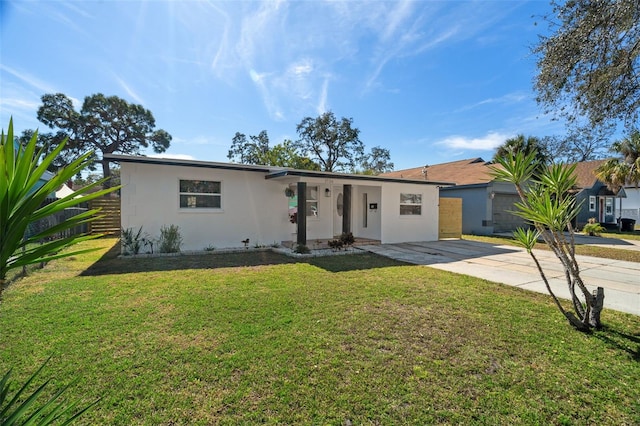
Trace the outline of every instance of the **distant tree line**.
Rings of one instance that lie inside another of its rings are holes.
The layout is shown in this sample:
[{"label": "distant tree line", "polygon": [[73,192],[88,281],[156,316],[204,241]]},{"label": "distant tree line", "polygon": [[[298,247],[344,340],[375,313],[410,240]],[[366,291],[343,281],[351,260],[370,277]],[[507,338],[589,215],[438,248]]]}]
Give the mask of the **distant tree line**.
[{"label": "distant tree line", "polygon": [[296,128],[299,137],[297,141],[286,140],[271,147],[266,129],[256,135],[251,135],[247,138],[245,134],[238,132],[234,136],[227,156],[230,161],[248,164],[288,167],[299,169],[368,174],[379,174],[393,170],[394,165],[390,160],[390,153],[388,149],[377,146],[366,153],[364,144],[359,137],[360,130],[353,126],[353,119],[344,117],[338,120],[332,111],[328,111],[314,118],[310,117],[303,118]]}]

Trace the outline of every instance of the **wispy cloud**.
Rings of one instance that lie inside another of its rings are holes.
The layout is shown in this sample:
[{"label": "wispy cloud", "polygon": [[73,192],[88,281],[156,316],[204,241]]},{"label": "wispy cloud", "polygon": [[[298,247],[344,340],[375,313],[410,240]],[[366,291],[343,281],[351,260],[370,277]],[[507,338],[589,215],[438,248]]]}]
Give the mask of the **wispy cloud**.
[{"label": "wispy cloud", "polygon": [[0,70],[8,73],[30,86],[36,89],[41,92],[46,93],[55,93],[56,89],[49,84],[31,75],[23,70],[16,70],[3,64],[0,64]]},{"label": "wispy cloud", "polygon": [[23,110],[35,111],[39,107],[39,103],[31,100],[24,99],[2,98],[0,101],[0,109]]},{"label": "wispy cloud", "polygon": [[268,75],[265,73],[259,73],[252,69],[248,71],[250,77],[260,93],[266,108],[272,118],[276,120],[280,120],[283,119],[283,114],[278,105],[276,97],[271,93],[269,85],[267,82]]},{"label": "wispy cloud", "polygon": [[319,115],[320,115],[327,111],[327,100],[328,92],[329,78],[325,77],[323,84],[321,93],[319,101],[316,110]]},{"label": "wispy cloud", "polygon": [[488,151],[494,149],[503,143],[509,138],[514,136],[510,134],[494,132],[490,132],[486,135],[478,138],[473,138],[455,135],[436,142],[436,145],[441,145],[453,149],[458,149],[479,150]]},{"label": "wispy cloud", "polygon": [[145,104],[144,100],[139,96],[135,90],[120,77],[118,75],[114,75],[114,77],[123,90],[127,93],[127,95],[131,98],[136,102],[143,105]]},{"label": "wispy cloud", "polygon": [[454,111],[454,113],[464,112],[472,109],[486,105],[493,104],[515,104],[530,99],[530,95],[523,92],[514,92],[495,98],[488,98],[470,105],[464,106]]}]

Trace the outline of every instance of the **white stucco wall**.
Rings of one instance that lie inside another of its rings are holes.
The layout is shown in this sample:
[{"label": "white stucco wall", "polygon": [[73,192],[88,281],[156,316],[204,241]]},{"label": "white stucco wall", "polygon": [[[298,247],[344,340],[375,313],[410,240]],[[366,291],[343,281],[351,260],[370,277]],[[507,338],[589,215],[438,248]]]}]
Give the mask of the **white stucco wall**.
[{"label": "white stucco wall", "polygon": [[[272,243],[290,239],[293,225],[288,221],[287,202],[284,193],[285,185],[264,180],[264,173],[189,167],[179,167],[164,165],[149,165],[122,162],[121,167],[121,176],[123,187],[121,191],[122,203],[122,227],[138,229],[142,225],[144,231],[153,236],[159,236],[162,225],[178,225],[184,241],[182,250],[201,250],[209,246],[218,248],[243,247],[242,240],[249,238],[251,246],[258,244],[268,245]],[[179,209],[179,179],[187,179],[221,181],[221,209]]]},{"label": "white stucco wall", "polygon": [[[381,196],[381,187],[371,186],[355,186],[352,195],[352,228],[353,234],[359,237],[377,240],[381,240],[381,207],[382,203]],[[368,205],[376,204],[378,209],[370,209]],[[365,193],[367,204],[365,207]],[[365,213],[366,215],[366,228],[365,225]]]},{"label": "white stucco wall", "polygon": [[[438,188],[434,186],[398,183],[385,183],[381,192],[381,203],[379,210],[381,217],[381,243],[392,243],[416,241],[438,241]],[[400,215],[400,193],[422,194],[422,215]]]},{"label": "white stucco wall", "polygon": [[[250,246],[296,241],[296,225],[289,222],[288,200],[284,193],[286,186],[295,185],[297,179],[304,179],[308,186],[318,186],[318,217],[307,217],[307,240],[333,238],[336,218],[333,191],[345,184],[352,185],[352,211],[351,230],[356,237],[380,240],[384,243],[438,240],[438,190],[436,186],[409,183],[375,182],[344,179],[307,178],[265,179],[265,172],[244,171],[169,165],[121,162],[121,195],[122,210],[121,215],[122,227],[137,230],[141,225],[144,232],[155,238],[159,237],[161,226],[178,225],[183,239],[182,250],[202,250],[208,247],[222,248],[243,247],[242,239],[250,238]],[[180,179],[221,181],[221,209],[179,208],[179,183]],[[422,215],[400,216],[400,196],[402,192],[422,195]],[[369,209],[368,204],[377,204],[377,210]],[[324,195],[327,187],[331,192],[330,196]],[[366,207],[362,196],[367,193]],[[365,209],[367,222],[364,227]]]}]

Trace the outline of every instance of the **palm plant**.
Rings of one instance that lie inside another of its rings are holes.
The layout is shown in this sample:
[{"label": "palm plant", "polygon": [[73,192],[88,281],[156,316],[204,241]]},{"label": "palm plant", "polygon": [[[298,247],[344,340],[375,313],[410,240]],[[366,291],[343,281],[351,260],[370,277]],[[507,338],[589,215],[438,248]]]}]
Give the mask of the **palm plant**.
[{"label": "palm plant", "polygon": [[65,209],[104,195],[118,188],[101,190],[93,193],[88,192],[102,183],[103,179],[81,189],[73,194],[45,205],[45,200],[63,184],[79,173],[89,165],[93,153],[89,152],[82,155],[65,167],[60,169],[51,179],[38,187],[40,181],[49,166],[64,147],[66,140],[46,155],[43,149],[36,151],[37,131],[25,146],[14,146],[13,122],[11,119],[6,136],[2,131],[0,142],[0,295],[6,282],[7,273],[10,269],[82,253],[90,250],[60,251],[81,241],[99,237],[101,235],[75,235],[57,239],[50,238],[64,231],[94,220],[99,210],[89,210],[29,236],[25,235],[29,225],[33,223]]},{"label": "palm plant", "polygon": [[[513,212],[533,225],[534,229],[524,230],[520,229],[514,233],[514,237],[527,251],[533,259],[546,286],[556,305],[572,326],[583,331],[601,327],[600,316],[604,301],[604,290],[599,286],[594,293],[590,292],[580,277],[580,269],[575,256],[574,228],[571,223],[580,209],[570,191],[576,185],[575,165],[569,166],[557,164],[541,169],[536,160],[536,151],[526,153],[519,151],[495,159],[502,168],[492,167],[492,174],[496,180],[514,184],[521,200],[515,204],[517,211]],[[532,249],[539,238],[543,240],[560,261],[563,266],[574,312],[564,309],[550,286],[546,276]]]},{"label": "palm plant", "polygon": [[640,131],[634,130],[627,138],[614,142],[610,149],[613,152],[619,154],[620,158],[609,159],[596,170],[596,177],[607,185],[610,190],[617,192],[627,184],[633,184],[637,187],[640,183]]}]

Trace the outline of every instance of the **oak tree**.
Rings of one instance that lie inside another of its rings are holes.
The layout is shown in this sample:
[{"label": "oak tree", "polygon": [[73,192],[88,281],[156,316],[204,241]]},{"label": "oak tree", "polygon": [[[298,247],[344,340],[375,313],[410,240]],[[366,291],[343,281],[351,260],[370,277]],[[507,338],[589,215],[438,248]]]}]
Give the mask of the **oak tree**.
[{"label": "oak tree", "polygon": [[305,156],[318,163],[323,171],[333,172],[354,171],[361,162],[364,156],[364,145],[359,138],[360,129],[353,127],[353,119],[344,117],[338,120],[332,112],[328,111],[315,118],[305,117],[297,126],[297,132],[300,138],[295,144],[296,148]]},{"label": "oak tree", "polygon": [[545,17],[552,35],[542,36],[533,50],[538,57],[537,65],[539,72],[535,79],[535,88],[538,94],[537,99],[548,111],[567,118],[571,124],[585,118],[595,127],[618,121],[625,123],[627,130],[636,127],[640,102],[640,82],[638,78],[640,71],[640,9],[638,0],[599,1],[575,0],[559,1],[553,0],[553,14]]},{"label": "oak tree", "polygon": [[[105,96],[100,93],[85,97],[81,111],[76,111],[71,100],[64,93],[42,95],[42,104],[38,110],[38,120],[53,129],[57,129],[56,137],[50,140],[49,151],[59,144],[57,136],[64,136],[69,139],[62,156],[57,161],[64,163],[83,153],[93,150],[98,154],[110,154],[117,153],[139,155],[143,149],[150,147],[157,153],[166,152],[172,138],[170,134],[164,130],[155,128],[155,120],[152,113],[141,105],[132,104],[116,96]],[[109,161],[98,157],[97,161],[101,164],[104,178],[110,178]],[[103,185],[108,188],[111,182],[107,179]]]}]

